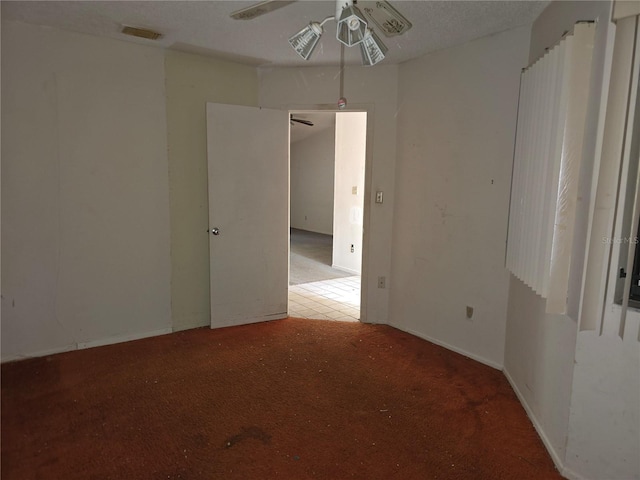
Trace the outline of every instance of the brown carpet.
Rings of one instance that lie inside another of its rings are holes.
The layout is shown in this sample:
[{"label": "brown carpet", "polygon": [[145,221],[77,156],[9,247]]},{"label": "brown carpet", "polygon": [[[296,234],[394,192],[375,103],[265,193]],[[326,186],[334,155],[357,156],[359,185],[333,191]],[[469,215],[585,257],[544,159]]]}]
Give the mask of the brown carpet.
[{"label": "brown carpet", "polygon": [[217,330],[199,329],[153,338],[2,365],[2,479],[348,479],[561,479],[523,409],[502,373],[388,326],[292,319],[266,323]]}]

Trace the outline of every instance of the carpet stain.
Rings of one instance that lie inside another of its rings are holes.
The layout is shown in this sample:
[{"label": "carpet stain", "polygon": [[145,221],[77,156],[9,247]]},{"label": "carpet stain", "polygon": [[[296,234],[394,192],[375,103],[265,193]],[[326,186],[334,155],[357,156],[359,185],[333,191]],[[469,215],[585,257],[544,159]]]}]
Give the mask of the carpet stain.
[{"label": "carpet stain", "polygon": [[558,480],[562,479],[503,373],[389,326],[292,318],[213,330],[208,327],[129,342],[2,364],[0,451],[2,480],[137,480],[213,480],[293,479],[298,480]]},{"label": "carpet stain", "polygon": [[210,440],[208,436],[201,433],[197,433],[191,437],[191,443],[201,448],[206,448],[209,444]]},{"label": "carpet stain", "polygon": [[255,439],[260,441],[266,445],[270,443],[271,437],[270,435],[260,428],[255,426],[252,426],[247,428],[243,428],[241,432],[237,434],[230,437],[225,441],[224,448],[230,448],[239,443],[248,439]]}]

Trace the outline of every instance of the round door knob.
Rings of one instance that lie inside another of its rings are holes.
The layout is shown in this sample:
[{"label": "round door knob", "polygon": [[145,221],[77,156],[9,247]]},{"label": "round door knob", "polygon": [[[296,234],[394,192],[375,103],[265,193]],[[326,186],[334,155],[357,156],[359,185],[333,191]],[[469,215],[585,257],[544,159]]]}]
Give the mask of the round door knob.
[{"label": "round door knob", "polygon": [[216,235],[216,236],[220,234],[220,232],[218,228],[216,227],[212,228],[211,231],[212,235]]}]

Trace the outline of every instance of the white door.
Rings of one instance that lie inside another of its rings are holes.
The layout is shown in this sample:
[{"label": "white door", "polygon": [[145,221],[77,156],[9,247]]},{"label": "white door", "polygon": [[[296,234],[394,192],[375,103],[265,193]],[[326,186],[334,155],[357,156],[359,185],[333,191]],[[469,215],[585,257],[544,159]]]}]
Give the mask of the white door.
[{"label": "white door", "polygon": [[286,317],[288,298],[289,223],[288,199],[289,179],[288,147],[289,129],[288,113],[284,111],[241,106],[207,103],[207,140],[208,162],[210,276],[211,300],[211,328],[228,326]]}]

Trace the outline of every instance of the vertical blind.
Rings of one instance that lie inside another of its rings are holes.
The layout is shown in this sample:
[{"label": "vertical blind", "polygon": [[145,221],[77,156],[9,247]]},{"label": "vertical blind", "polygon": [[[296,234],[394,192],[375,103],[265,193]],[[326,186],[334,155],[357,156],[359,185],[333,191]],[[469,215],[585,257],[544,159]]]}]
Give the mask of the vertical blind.
[{"label": "vertical blind", "polygon": [[589,23],[575,24],[574,30],[542,57],[522,72],[515,148],[508,233],[506,265],[511,272],[547,300],[547,313],[566,313],[567,296],[578,185],[590,74],[591,56],[595,26]]}]

